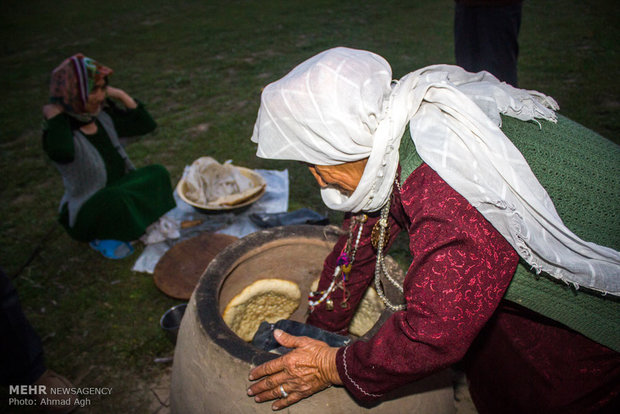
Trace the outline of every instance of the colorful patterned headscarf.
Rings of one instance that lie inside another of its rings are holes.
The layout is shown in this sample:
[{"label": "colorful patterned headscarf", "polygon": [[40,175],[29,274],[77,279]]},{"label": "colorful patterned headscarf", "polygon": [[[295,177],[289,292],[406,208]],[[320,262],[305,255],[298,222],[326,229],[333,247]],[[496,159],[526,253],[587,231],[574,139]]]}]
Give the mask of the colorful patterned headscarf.
[{"label": "colorful patterned headscarf", "polygon": [[88,100],[88,95],[97,83],[113,73],[112,69],[102,65],[93,59],[86,57],[83,54],[79,53],[62,62],[57,68],[52,71],[50,85],[50,102],[61,104],[67,112],[80,115],[86,113],[86,104]]}]

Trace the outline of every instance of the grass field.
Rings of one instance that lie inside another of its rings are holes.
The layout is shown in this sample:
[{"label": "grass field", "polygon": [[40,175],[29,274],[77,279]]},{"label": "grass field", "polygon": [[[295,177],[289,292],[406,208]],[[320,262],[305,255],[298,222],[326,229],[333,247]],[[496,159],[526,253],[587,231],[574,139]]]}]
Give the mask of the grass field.
[{"label": "grass field", "polygon": [[[172,356],[173,348],[157,325],[161,313],[178,302],[157,291],[150,276],[130,272],[138,253],[120,261],[108,261],[85,245],[71,240],[56,222],[57,205],[63,192],[60,177],[41,150],[41,106],[46,103],[49,72],[63,59],[79,51],[115,69],[111,82],[146,103],[159,125],[157,131],[129,144],[127,150],[137,166],[160,162],[170,170],[174,185],[181,176],[184,167],[199,156],[208,155],[252,168],[288,169],[291,178],[290,210],[306,206],[327,214],[311,175],[296,163],[256,159],[254,145],[249,141],[259,103],[261,87],[287,73],[297,63],[325,49],[340,45],[371,50],[382,55],[391,63],[395,78],[428,64],[454,63],[452,33],[453,2],[448,0],[385,1],[254,1],[154,0],[145,2],[112,0],[94,3],[76,1],[4,0],[0,17],[0,88],[4,97],[0,102],[0,266],[15,280],[26,314],[43,339],[48,365],[84,386],[114,387],[112,395],[94,403],[85,413],[151,412],[149,382],[168,367],[154,362],[154,358]],[[556,98],[563,114],[620,143],[619,14],[616,1],[576,2],[572,0],[527,0],[524,5],[519,71],[520,87],[542,91]],[[333,222],[341,220],[340,214],[329,213]],[[0,411],[7,399],[0,393]]]}]

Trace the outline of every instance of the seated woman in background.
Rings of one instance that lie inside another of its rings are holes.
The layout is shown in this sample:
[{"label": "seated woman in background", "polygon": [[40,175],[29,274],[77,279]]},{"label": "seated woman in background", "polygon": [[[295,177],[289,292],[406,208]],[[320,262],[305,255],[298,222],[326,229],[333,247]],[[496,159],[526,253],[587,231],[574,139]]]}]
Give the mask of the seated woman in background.
[{"label": "seated woman in background", "polygon": [[[60,203],[59,220],[72,238],[90,243],[96,248],[99,241],[108,239],[123,242],[135,241],[142,236],[150,225],[158,221],[161,216],[176,205],[174,200],[168,171],[162,165],[152,165],[137,169],[133,165],[119,142],[119,138],[145,134],[154,130],[157,125],[143,105],[122,90],[108,85],[108,77],[113,73],[111,69],[81,54],[77,54],[62,62],[52,73],[50,85],[50,103],[43,106],[43,113],[46,120],[43,133],[43,149],[61,173],[66,191]],[[125,108],[119,107],[113,100],[121,103]]]}]

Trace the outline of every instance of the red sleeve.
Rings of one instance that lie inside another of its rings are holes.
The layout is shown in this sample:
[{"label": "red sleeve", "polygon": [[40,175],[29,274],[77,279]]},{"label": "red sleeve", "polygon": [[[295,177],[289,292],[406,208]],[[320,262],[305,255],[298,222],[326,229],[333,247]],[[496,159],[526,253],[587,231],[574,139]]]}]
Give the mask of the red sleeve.
[{"label": "red sleeve", "polygon": [[337,355],[338,372],[347,389],[358,399],[363,401],[375,400],[388,391],[447,367],[461,359],[478,333],[496,309],[514,273],[518,260],[518,255],[501,235],[461,196],[449,186],[427,165],[423,164],[411,174],[402,187],[402,206],[409,219],[408,230],[413,258],[404,283],[407,310],[395,313],[368,342],[359,341],[340,349]]}]

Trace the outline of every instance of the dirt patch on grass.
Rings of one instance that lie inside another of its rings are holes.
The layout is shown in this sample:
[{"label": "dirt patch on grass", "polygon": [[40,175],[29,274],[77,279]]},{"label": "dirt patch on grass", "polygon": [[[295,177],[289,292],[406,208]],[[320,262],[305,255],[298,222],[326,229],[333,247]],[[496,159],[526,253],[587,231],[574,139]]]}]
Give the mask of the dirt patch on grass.
[{"label": "dirt patch on grass", "polygon": [[149,389],[152,395],[150,399],[149,410],[150,413],[163,414],[170,414],[170,389],[171,367],[169,367],[149,385]]}]

